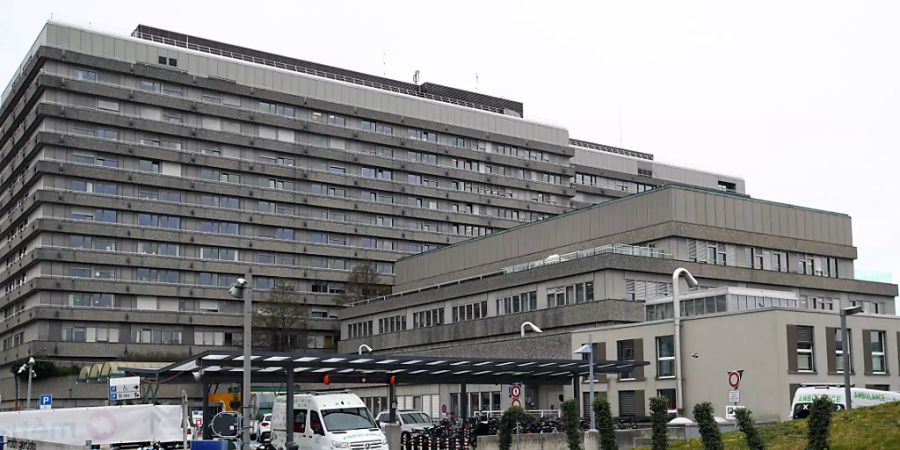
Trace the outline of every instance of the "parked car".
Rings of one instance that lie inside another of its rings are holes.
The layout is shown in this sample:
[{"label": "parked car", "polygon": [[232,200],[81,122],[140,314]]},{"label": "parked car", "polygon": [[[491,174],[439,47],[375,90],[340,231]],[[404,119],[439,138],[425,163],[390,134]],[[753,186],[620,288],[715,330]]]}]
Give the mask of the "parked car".
[{"label": "parked car", "polygon": [[272,415],[273,414],[270,413],[262,415],[261,419],[256,421],[254,433],[257,441],[262,442],[271,437],[271,427]]},{"label": "parked car", "polygon": [[[396,415],[401,427],[401,433],[408,433],[412,435],[418,434],[429,428],[436,426],[432,418],[427,414],[421,411],[411,410],[397,410]],[[383,411],[378,415],[376,420],[381,428],[389,421],[389,411]]]}]

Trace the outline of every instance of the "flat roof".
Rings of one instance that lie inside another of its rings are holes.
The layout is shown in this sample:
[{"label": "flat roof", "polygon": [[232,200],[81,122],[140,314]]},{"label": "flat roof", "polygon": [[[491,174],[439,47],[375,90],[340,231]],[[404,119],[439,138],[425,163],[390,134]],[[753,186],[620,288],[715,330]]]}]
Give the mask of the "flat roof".
[{"label": "flat roof", "polygon": [[448,249],[470,244],[475,241],[487,240],[500,235],[509,234],[528,227],[537,226],[562,219],[562,218],[584,213],[590,211],[609,207],[610,205],[632,201],[636,198],[644,196],[654,195],[660,192],[670,190],[681,190],[697,192],[718,196],[728,197],[756,202],[762,204],[772,205],[822,214],[845,217],[850,218],[848,214],[800,206],[755,198],[745,194],[734,193],[708,188],[698,187],[675,182],[668,182],[662,186],[639,193],[634,193],[623,197],[578,208],[540,220],[525,223],[509,228],[503,229],[487,235],[475,237],[458,242],[419,253],[402,257],[397,261],[404,261],[444,251]]},{"label": "flat roof", "polygon": [[[287,352],[254,351],[251,357],[253,382],[284,383],[287,370],[293,370],[296,383],[323,383],[327,374],[330,383],[388,384],[391,376],[396,377],[396,384],[510,384],[515,383],[553,385],[569,384],[574,376],[588,376],[589,364],[582,359],[568,359],[464,358],[377,354],[343,354],[305,351]],[[210,350],[159,369],[141,368],[123,368],[122,370],[168,382],[183,382],[192,380],[205,383],[240,382],[243,374],[243,353],[238,351],[220,351]],[[647,361],[596,360],[594,367],[594,373],[617,373],[648,365]]]}]

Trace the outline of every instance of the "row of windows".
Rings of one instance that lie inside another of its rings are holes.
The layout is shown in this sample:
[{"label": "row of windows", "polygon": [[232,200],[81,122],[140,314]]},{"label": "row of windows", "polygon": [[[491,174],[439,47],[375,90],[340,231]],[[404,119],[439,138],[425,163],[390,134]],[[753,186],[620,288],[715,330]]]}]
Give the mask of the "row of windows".
[{"label": "row of windows", "polygon": [[379,334],[392,333],[392,332],[403,331],[407,329],[407,319],[405,315],[398,315],[379,319],[378,320],[378,330]]},{"label": "row of windows", "polygon": [[413,313],[413,329],[443,325],[445,323],[444,318],[444,308],[437,308]]},{"label": "row of windows", "polygon": [[547,303],[548,307],[558,307],[583,303],[594,301],[594,291],[593,282],[587,282],[585,283],[579,283],[572,285],[555,287],[547,289]]},{"label": "row of windows", "polygon": [[348,337],[349,339],[365,337],[372,336],[373,331],[372,324],[372,320],[362,321],[363,322],[350,323],[347,325],[348,331]]},{"label": "row of windows", "polygon": [[482,301],[465,305],[453,306],[451,310],[452,319],[453,323],[480,319],[487,316],[487,301]]},{"label": "row of windows", "polygon": [[[489,195],[550,204],[558,204],[561,198],[556,195],[535,191],[510,188],[491,184],[454,180],[443,179],[439,182],[433,176],[411,173],[403,180],[394,179],[389,171],[383,177],[390,180],[422,185],[435,188],[469,192],[481,195]],[[240,183],[240,174],[207,168],[200,168],[199,177],[204,179],[234,183]],[[184,148],[183,143],[160,136],[144,136],[139,141],[144,145],[180,150]],[[332,164],[323,169],[333,173],[348,174],[347,168],[342,163]],[[98,137],[96,127],[92,125],[72,125],[83,131],[78,133]],[[154,171],[159,172],[159,162],[145,160],[145,171]],[[370,176],[369,166],[361,176]],[[108,133],[108,138],[118,139],[118,133],[114,136]],[[207,152],[221,154],[221,150],[211,150]],[[532,215],[526,211],[520,211],[528,218]],[[310,165],[307,170],[317,170],[315,165]],[[343,197],[347,197],[345,188]],[[544,178],[554,176],[547,174]],[[374,178],[379,178],[376,173]]]},{"label": "row of windows", "polygon": [[537,302],[537,290],[514,295],[496,298],[497,315],[503,315],[514,314],[522,312],[532,311],[538,309]]},{"label": "row of windows", "polygon": [[[816,276],[835,277],[839,276],[838,258],[815,255],[803,254],[792,254],[785,251],[763,248],[746,248],[746,267],[782,272],[790,272]],[[718,242],[688,239],[688,256],[691,261],[703,262],[719,265],[735,265],[734,256],[734,245]]]},{"label": "row of windows", "polygon": [[[337,126],[347,126],[351,123],[358,123],[361,130],[386,135],[403,136],[402,128],[391,124],[364,119],[348,118],[339,115],[310,110],[289,105],[263,101],[203,90],[200,94],[201,102],[242,108],[251,107],[259,112],[324,123]],[[562,157],[535,150],[521,149],[510,145],[487,142],[458,136],[446,135],[431,131],[407,127],[405,136],[410,139],[452,146],[458,148],[468,148],[476,151],[489,152],[524,159],[552,162]],[[137,88],[146,91],[181,97],[185,97],[185,88],[171,83],[164,83],[154,80],[138,79]],[[76,78],[89,81],[98,81],[98,72],[92,69],[72,68],[70,74]]]},{"label": "row of windows", "polygon": [[592,186],[601,188],[614,190],[631,193],[638,193],[647,191],[655,188],[656,186],[648,184],[629,181],[616,179],[595,175],[581,173],[577,173],[571,181],[576,184]]},{"label": "row of windows", "polygon": [[[228,274],[209,272],[192,272],[166,269],[146,268],[134,268],[135,275],[134,280],[148,282],[191,284],[199,286],[224,287],[230,287],[236,278],[241,276],[237,274]],[[118,273],[121,269],[114,266],[93,266],[71,265],[67,268],[66,275],[74,277],[114,280],[118,278]],[[319,281],[309,281],[309,292],[317,293],[340,294],[344,292],[344,283]],[[263,290],[272,289],[281,281],[293,285],[293,280],[274,278],[276,277],[255,276],[254,281],[254,288]],[[382,273],[392,269],[391,263],[380,263],[375,267]]]},{"label": "row of windows", "polygon": [[[474,225],[425,221],[403,218],[403,226],[409,229],[431,232],[440,232],[468,236],[483,236],[494,232],[493,228]],[[147,213],[138,213],[139,225],[143,226],[181,229],[181,218],[177,216],[162,215]],[[83,210],[71,213],[70,217],[76,220],[94,221],[115,223],[118,219],[117,211],[98,208],[92,212]],[[234,197],[210,195],[198,195],[198,205],[231,209],[240,209],[240,200]],[[209,228],[200,231],[215,233],[236,235],[238,227],[237,223],[230,223],[210,221],[201,221],[201,227]],[[143,199],[173,201],[180,202],[181,194],[175,191],[161,190],[142,190],[138,194]],[[289,215],[296,215],[297,210],[284,208],[284,204],[266,201],[257,201],[260,212],[268,212]],[[311,217],[331,220],[346,221],[350,215],[339,210],[314,210]],[[293,240],[294,229],[267,227],[268,232],[259,236]],[[394,226],[394,218],[390,216],[365,216],[359,223],[380,226]],[[518,220],[520,217],[516,211],[493,207],[490,210],[511,220]],[[340,192],[341,188],[321,187],[323,193]],[[411,201],[416,201],[413,205],[422,207],[422,198],[410,197]],[[460,204],[451,204],[451,211],[460,212]],[[13,239],[17,234],[7,234],[6,239]],[[109,193],[116,192],[118,188],[111,187]],[[543,214],[531,217],[543,217]],[[22,232],[25,229],[23,221]],[[99,183],[105,185],[109,183]]]},{"label": "row of windows", "polygon": [[[468,140],[458,137],[452,137],[447,140],[446,144],[459,148],[470,148],[477,151],[497,153],[518,158],[547,161],[551,160],[550,155],[539,151],[522,149],[504,145],[492,145],[479,141]],[[256,109],[260,112],[298,118],[297,109],[290,106],[265,102],[256,102]],[[148,91],[157,92],[165,91],[171,95],[183,96],[183,89],[171,87],[167,88],[168,84],[146,80],[138,83],[138,87]],[[383,123],[363,120],[359,121],[361,130],[381,134],[394,135],[394,126]],[[307,119],[340,126],[347,126],[347,119],[339,115],[311,112]],[[437,133],[414,129],[408,129],[408,135],[409,139],[438,143],[439,139]],[[179,111],[166,111],[161,114],[156,113],[152,118],[173,123],[186,124],[184,113]],[[538,172],[530,171],[530,180],[559,184],[562,179],[558,175]],[[98,99],[96,108],[113,111],[121,111],[118,102],[102,99]],[[200,100],[207,103],[222,104],[222,100],[212,95],[203,95]],[[564,162],[564,157],[555,157],[551,158],[559,163]],[[505,170],[497,172],[486,172],[504,175]],[[241,126],[233,128],[237,132],[241,132]],[[519,172],[522,170],[510,167],[510,170]]]},{"label": "row of windows", "polygon": [[[814,327],[797,325],[794,328],[796,346],[792,349],[796,360],[796,369],[801,372],[816,372]],[[872,374],[887,374],[886,332],[881,330],[863,330],[867,335],[868,347],[863,349],[870,366]],[[832,335],[826,337],[832,340],[836,354],[828,358],[834,358],[833,362],[836,372],[842,372],[845,368],[845,361],[850,361],[849,370],[853,371],[852,362],[852,339],[847,339],[846,347],[842,336],[841,329],[828,329]],[[852,330],[848,329],[852,336]]]}]

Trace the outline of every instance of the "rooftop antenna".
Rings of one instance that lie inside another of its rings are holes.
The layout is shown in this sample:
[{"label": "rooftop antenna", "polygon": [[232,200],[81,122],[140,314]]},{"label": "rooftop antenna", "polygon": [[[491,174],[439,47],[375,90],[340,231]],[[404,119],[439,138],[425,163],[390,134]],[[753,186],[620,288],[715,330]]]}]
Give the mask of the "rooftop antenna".
[{"label": "rooftop antenna", "polygon": [[479,86],[479,76],[477,72],[475,75],[475,90],[477,93]]},{"label": "rooftop antenna", "polygon": [[386,76],[386,51],[383,51],[383,76],[387,77]]},{"label": "rooftop antenna", "polygon": [[413,83],[417,85],[419,84],[420,70],[416,70],[413,76]]}]

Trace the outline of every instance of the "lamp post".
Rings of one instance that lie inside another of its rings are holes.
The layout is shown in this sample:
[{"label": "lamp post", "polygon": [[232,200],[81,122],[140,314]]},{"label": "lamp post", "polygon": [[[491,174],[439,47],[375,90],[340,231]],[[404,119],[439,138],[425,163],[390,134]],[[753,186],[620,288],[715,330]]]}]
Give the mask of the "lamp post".
[{"label": "lamp post", "polygon": [[683,268],[677,268],[673,273],[672,277],[673,287],[673,306],[674,334],[673,338],[675,354],[676,390],[676,410],[680,407],[684,409],[682,364],[681,345],[681,322],[680,299],[679,291],[680,277],[684,276],[686,282],[689,287],[697,287],[698,283],[690,272]]},{"label": "lamp post", "polygon": [[27,397],[26,404],[26,411],[31,409],[30,401],[31,403],[32,383],[32,379],[35,375],[33,368],[36,363],[35,359],[31,356],[28,361],[19,368],[18,373],[20,374],[23,372],[28,371]]},{"label": "lamp post", "polygon": [[366,353],[370,353],[374,350],[371,347],[365,344],[361,344],[358,348],[358,354],[361,355],[365,352]]},{"label": "lamp post", "polygon": [[848,331],[846,321],[847,316],[857,314],[863,312],[863,307],[860,305],[845,308],[840,309],[841,332],[843,352],[843,367],[844,389],[846,408],[848,410],[852,409],[851,402],[850,373],[850,358],[852,358],[849,347],[850,340],[848,335]]},{"label": "lamp post", "polygon": [[593,409],[593,405],[595,396],[594,385],[594,355],[592,341],[592,335],[589,335],[588,342],[573,353],[577,354],[588,355],[589,361],[589,400],[590,404],[585,406],[590,412],[590,427],[589,431],[593,432],[596,431],[595,413]]},{"label": "lamp post", "polygon": [[249,291],[248,284],[245,278],[237,278],[233,285],[229,289],[229,294],[235,298],[244,300],[243,335],[243,369],[241,409],[242,449],[249,450],[250,435],[248,415],[250,414],[251,380],[251,358],[252,354],[251,343],[252,296],[245,292],[245,289]]},{"label": "lamp post", "polygon": [[522,323],[520,327],[521,337],[525,338],[526,331],[526,327],[530,327],[532,331],[536,333],[542,333],[542,330],[537,326],[531,322],[527,321]]}]

